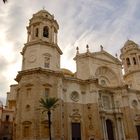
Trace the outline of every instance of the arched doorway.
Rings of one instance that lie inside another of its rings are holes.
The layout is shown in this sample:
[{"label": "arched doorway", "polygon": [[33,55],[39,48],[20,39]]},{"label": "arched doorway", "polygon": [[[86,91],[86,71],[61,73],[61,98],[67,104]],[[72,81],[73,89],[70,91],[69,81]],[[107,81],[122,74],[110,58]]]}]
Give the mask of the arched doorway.
[{"label": "arched doorway", "polygon": [[137,130],[138,140],[140,140],[140,125],[138,125],[136,126]]},{"label": "arched doorway", "polygon": [[116,140],[114,138],[113,125],[111,120],[107,119],[106,121],[106,125],[107,131],[108,140]]},{"label": "arched doorway", "polygon": [[80,123],[72,123],[72,140],[81,140],[81,128]]}]

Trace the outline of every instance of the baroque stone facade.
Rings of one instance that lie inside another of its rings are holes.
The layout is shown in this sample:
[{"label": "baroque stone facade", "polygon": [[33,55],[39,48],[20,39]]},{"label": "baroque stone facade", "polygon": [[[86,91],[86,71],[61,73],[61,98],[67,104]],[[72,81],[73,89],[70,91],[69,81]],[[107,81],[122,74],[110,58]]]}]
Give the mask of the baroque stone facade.
[{"label": "baroque stone facade", "polygon": [[[23,58],[22,65],[22,70],[16,76],[17,85],[12,85],[7,100],[7,106],[11,104],[15,105],[15,117],[14,140],[48,140],[48,119],[46,114],[42,114],[40,109],[38,111],[39,103],[39,99],[46,96],[59,98],[59,106],[52,113],[52,134],[53,140],[136,140],[140,139],[140,49],[138,44],[130,40],[126,42],[121,50],[121,61],[104,50],[102,46],[100,52],[90,52],[88,45],[85,53],[80,53],[78,48],[74,59],[76,63],[76,72],[74,73],[66,69],[60,68],[60,58],[62,52],[57,43],[57,35],[59,26],[53,15],[52,15],[45,10],[42,10],[33,15],[27,28],[28,34],[28,39],[21,53]],[[122,65],[124,69],[124,75],[122,72]]]}]

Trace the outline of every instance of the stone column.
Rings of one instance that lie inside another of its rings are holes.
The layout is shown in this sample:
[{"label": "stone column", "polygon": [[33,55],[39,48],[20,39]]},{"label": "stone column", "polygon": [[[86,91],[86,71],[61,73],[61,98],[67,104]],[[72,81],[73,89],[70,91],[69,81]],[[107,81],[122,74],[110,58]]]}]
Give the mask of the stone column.
[{"label": "stone column", "polygon": [[54,28],[55,27],[51,26],[50,31],[50,42],[53,43],[54,43]]},{"label": "stone column", "polygon": [[42,24],[40,23],[38,27],[38,35],[39,39],[42,39],[43,29],[42,28]]},{"label": "stone column", "polygon": [[31,30],[30,37],[31,35],[30,40],[30,41],[33,40],[34,36],[33,25],[31,26]]},{"label": "stone column", "polygon": [[124,127],[123,129],[122,118],[122,114],[118,113],[117,115],[116,113],[116,120],[117,130],[118,136],[118,140],[125,140]]},{"label": "stone column", "polygon": [[108,140],[107,131],[106,123],[104,114],[102,114],[101,117],[102,128],[103,134],[103,140]]},{"label": "stone column", "polygon": [[117,113],[115,117],[115,121],[116,129],[115,127],[116,132],[115,136],[117,140],[120,140],[120,129],[118,120],[117,115]]},{"label": "stone column", "polygon": [[125,140],[126,139],[125,136],[123,123],[122,119],[120,119],[120,123],[122,130],[121,128],[122,132],[122,140]]},{"label": "stone column", "polygon": [[139,66],[140,64],[140,58],[138,57],[140,57],[138,53],[136,56],[138,64]]}]

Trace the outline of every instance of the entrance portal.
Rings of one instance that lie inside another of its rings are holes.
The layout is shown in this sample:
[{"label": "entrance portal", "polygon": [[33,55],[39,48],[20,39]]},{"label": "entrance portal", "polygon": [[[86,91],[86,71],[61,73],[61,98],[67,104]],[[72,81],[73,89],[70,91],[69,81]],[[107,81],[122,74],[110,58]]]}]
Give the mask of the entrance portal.
[{"label": "entrance portal", "polygon": [[137,130],[138,140],[140,140],[140,125],[138,125],[136,126]]},{"label": "entrance portal", "polygon": [[81,140],[81,128],[80,123],[72,123],[72,140]]},{"label": "entrance portal", "polygon": [[113,129],[112,121],[110,120],[106,120],[106,124],[107,130],[108,140],[114,140],[114,136]]}]

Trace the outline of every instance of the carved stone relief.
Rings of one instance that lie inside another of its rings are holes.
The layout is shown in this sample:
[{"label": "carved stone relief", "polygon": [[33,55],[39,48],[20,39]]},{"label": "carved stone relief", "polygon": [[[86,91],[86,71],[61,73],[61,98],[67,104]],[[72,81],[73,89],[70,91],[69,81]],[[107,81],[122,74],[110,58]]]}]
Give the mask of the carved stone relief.
[{"label": "carved stone relief", "polygon": [[73,109],[73,112],[71,116],[70,114],[70,117],[73,123],[74,122],[80,122],[81,118],[81,116],[79,112],[79,109]]},{"label": "carved stone relief", "polygon": [[71,96],[71,99],[76,102],[79,100],[79,93],[75,91],[73,91],[70,96]]}]

